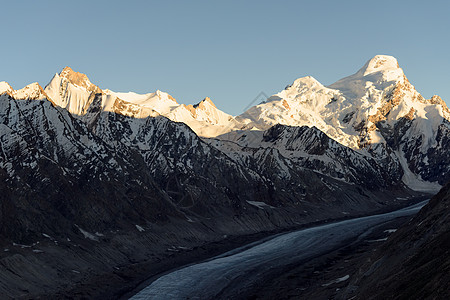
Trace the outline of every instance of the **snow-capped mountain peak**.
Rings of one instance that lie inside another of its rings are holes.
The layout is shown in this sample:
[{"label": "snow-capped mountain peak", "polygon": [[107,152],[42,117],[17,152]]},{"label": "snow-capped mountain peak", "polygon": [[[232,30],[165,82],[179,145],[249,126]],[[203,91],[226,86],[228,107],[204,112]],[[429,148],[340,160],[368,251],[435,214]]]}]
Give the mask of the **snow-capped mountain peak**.
[{"label": "snow-capped mountain peak", "polygon": [[400,69],[400,67],[396,58],[392,56],[384,55],[377,55],[370,60],[357,72],[362,74],[364,76],[377,72],[385,72],[394,71]]},{"label": "snow-capped mountain peak", "polygon": [[36,82],[30,84],[19,90],[14,90],[16,91],[12,92],[14,98],[17,99],[22,99],[33,100],[44,99],[48,98],[42,87]]},{"label": "snow-capped mountain peak", "polygon": [[13,89],[7,82],[3,81],[1,82],[0,83],[0,94],[11,92],[13,91]]},{"label": "snow-capped mountain peak", "polygon": [[[235,119],[246,125],[245,129],[267,130],[276,124],[315,127],[336,141],[359,152],[377,159],[389,157],[393,151],[400,161],[405,175],[404,182],[414,188],[421,186],[422,179],[429,181],[441,180],[448,167],[437,160],[448,141],[450,113],[444,102],[437,95],[429,100],[424,99],[408,80],[394,56],[378,55],[371,59],[353,75],[344,78],[326,87],[310,76],[300,78],[281,92],[272,96],[265,102],[252,107]],[[431,159],[436,166],[431,169]],[[225,139],[234,135],[223,135]],[[432,183],[430,188],[437,188]]]},{"label": "snow-capped mountain peak", "polygon": [[13,98],[17,100],[42,100],[47,98],[47,96],[42,87],[36,82],[30,84],[21,89],[17,90],[14,90],[7,82],[3,81],[4,82],[0,82],[0,95],[6,93]]},{"label": "snow-capped mountain peak", "polygon": [[158,90],[156,92],[144,94],[139,94],[132,92],[122,93],[124,92],[116,92],[106,89],[103,92],[108,95],[111,95],[133,104],[148,108],[151,108],[161,114],[167,113],[169,111],[174,107],[178,106],[176,99],[169,94]]},{"label": "snow-capped mountain peak", "polygon": [[193,105],[183,105],[181,109],[185,109],[190,112],[193,118],[199,121],[203,121],[207,124],[213,125],[222,124],[227,124],[233,117],[217,109],[215,105],[208,96],[198,103]]},{"label": "snow-capped mountain peak", "polygon": [[291,85],[294,86],[306,86],[313,87],[317,86],[322,87],[324,86],[317,80],[314,77],[310,76],[304,76],[306,77],[302,77],[294,81],[295,82]]},{"label": "snow-capped mountain peak", "polygon": [[[284,90],[277,94],[270,97],[267,102],[252,107],[236,118],[249,129],[254,128],[264,130],[276,124],[281,124],[293,126],[315,126],[332,138],[345,145],[354,149],[358,149],[374,143],[384,143],[384,139],[377,133],[375,124],[386,120],[391,127],[401,118],[412,119],[425,116],[423,105],[433,104],[441,105],[443,113],[436,113],[444,117],[447,113],[442,101],[435,97],[429,101],[425,100],[408,81],[394,56],[377,55],[365,63],[365,65],[354,74],[344,78],[331,85],[326,87],[311,76],[302,77],[296,80]],[[430,107],[426,110],[434,109]]]},{"label": "snow-capped mountain peak", "polygon": [[199,135],[205,137],[214,137],[226,132],[232,130],[237,123],[231,115],[225,113],[217,108],[213,102],[208,96],[198,103],[193,105],[186,105],[182,104],[167,114],[165,116],[172,120],[185,123]]},{"label": "snow-capped mountain peak", "polygon": [[[158,90],[152,93],[140,94],[132,92],[117,92],[107,89],[102,90],[98,87],[90,82],[87,75],[73,71],[70,67],[65,67],[60,74],[56,74],[46,87],[45,91],[54,102],[59,106],[65,108],[74,115],[80,117],[85,116],[89,111],[89,116],[84,117],[90,119],[93,111],[99,112],[98,107],[103,111],[111,112],[137,118],[144,118],[150,116],[162,115],[174,121],[183,122],[189,126],[198,134],[202,136],[215,136],[222,133],[232,127],[235,123],[233,117],[217,109],[209,97],[194,105],[186,105],[177,103],[176,99],[169,94]],[[96,108],[92,110],[89,108],[95,103]]]},{"label": "snow-capped mountain peak", "polygon": [[[284,90],[277,94],[271,97],[269,97],[268,102],[275,100],[279,100],[280,98],[306,104],[310,104],[314,106],[324,106],[329,103],[330,99],[334,97],[338,97],[338,93],[328,88],[323,85],[312,76],[306,76],[296,80],[289,86]],[[320,97],[315,97],[321,94],[326,94],[327,96],[325,100]]]},{"label": "snow-capped mountain peak", "polygon": [[86,89],[87,91],[96,92],[101,92],[101,90],[96,86],[90,82],[89,78],[85,74],[73,71],[70,67],[66,66],[60,73],[59,76],[62,78],[66,79],[72,84],[80,88]]},{"label": "snow-capped mountain peak", "polygon": [[47,85],[44,90],[49,97],[56,105],[66,109],[71,113],[77,116],[83,115],[89,106],[90,95],[103,92],[96,85],[92,84],[86,75],[84,74],[73,71],[70,67],[65,67],[59,74],[55,74],[51,81]]},{"label": "snow-capped mountain peak", "polygon": [[366,94],[375,90],[382,91],[398,82],[403,83],[406,79],[403,71],[399,66],[397,59],[391,56],[383,55],[378,55],[371,59],[360,69],[353,75],[343,78],[327,87],[334,89],[340,90],[342,94],[349,98],[363,98]]},{"label": "snow-capped mountain peak", "polygon": [[198,103],[199,104],[194,105],[195,108],[199,107],[200,109],[204,109],[210,106],[217,108],[210,98],[209,97],[205,97],[203,100]]}]

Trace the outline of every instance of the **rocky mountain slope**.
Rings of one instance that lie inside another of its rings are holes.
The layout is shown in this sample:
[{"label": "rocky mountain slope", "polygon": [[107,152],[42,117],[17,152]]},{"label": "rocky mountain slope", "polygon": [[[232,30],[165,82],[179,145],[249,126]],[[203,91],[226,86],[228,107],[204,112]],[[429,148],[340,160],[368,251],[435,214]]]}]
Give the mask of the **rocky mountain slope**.
[{"label": "rocky mountain slope", "polygon": [[448,299],[450,295],[450,249],[450,185],[446,185],[409,223],[402,227],[389,237],[388,241],[372,254],[344,292],[341,298],[346,298],[355,295],[355,299]]},{"label": "rocky mountain slope", "polygon": [[277,151],[280,157],[288,161],[290,166],[295,166],[296,169],[303,168],[314,170],[344,182],[361,186],[374,188],[402,185],[403,170],[395,155],[373,156],[344,146],[337,142],[315,127],[302,126],[297,127],[278,124],[264,131],[242,131],[230,133],[221,137],[221,139],[207,139],[209,143],[220,149],[238,161],[248,157],[249,149],[256,153],[263,151]]}]

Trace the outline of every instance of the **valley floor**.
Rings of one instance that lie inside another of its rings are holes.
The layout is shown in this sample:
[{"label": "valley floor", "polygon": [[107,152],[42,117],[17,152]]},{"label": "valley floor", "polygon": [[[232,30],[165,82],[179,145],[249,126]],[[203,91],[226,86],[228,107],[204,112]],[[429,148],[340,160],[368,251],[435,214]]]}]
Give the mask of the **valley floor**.
[{"label": "valley floor", "polygon": [[[207,298],[216,297],[226,299],[251,299],[255,298],[272,299],[282,297],[288,299],[292,296],[296,297],[312,291],[313,295],[308,299],[322,299],[321,293],[326,293],[331,290],[327,287],[335,284],[332,278],[328,284],[323,281],[340,273],[325,270],[331,259],[337,261],[342,257],[347,263],[350,259],[359,258],[359,252],[369,249],[385,239],[388,234],[393,232],[391,226],[399,226],[406,218],[384,221],[383,218],[393,218],[382,215],[381,219],[377,217],[364,218],[355,220],[362,227],[357,229],[352,225],[343,225],[347,222],[327,225],[324,229],[329,227],[331,231],[325,231],[328,238],[319,236],[307,237],[315,231],[322,232],[322,226],[313,226],[304,237],[303,230],[297,230],[289,234],[283,234],[276,238],[263,239],[249,248],[239,249],[205,262],[194,264],[190,267],[172,271],[156,276],[139,286],[143,288],[151,283],[152,287],[138,294],[136,299],[162,299],[168,296],[174,299],[183,299],[193,297]],[[366,230],[365,222],[378,224],[381,220],[381,225],[377,225],[359,238],[357,232]],[[304,283],[291,273],[302,272],[302,279],[313,278],[315,285],[310,282]],[[296,267],[296,262],[305,260],[302,256],[312,258],[309,262],[300,264]],[[319,280],[314,279],[321,269],[329,276],[320,275]],[[347,279],[348,274],[338,278]],[[352,272],[351,268],[343,272]],[[356,233],[355,241],[351,238]],[[311,288],[308,292],[304,286]],[[351,243],[346,245],[347,238]],[[342,266],[338,266],[337,270],[341,270]],[[348,224],[353,224],[353,220]]]},{"label": "valley floor", "polygon": [[[207,224],[198,224],[196,228],[172,224],[171,227],[154,228],[154,232],[125,232],[99,238],[99,243],[84,238],[58,242],[45,238],[39,245],[32,248],[8,245],[9,251],[0,254],[0,287],[2,294],[9,298],[28,299],[32,298],[51,299],[126,299],[139,291],[161,275],[189,264],[199,262],[236,248],[271,236],[278,233],[292,231],[332,221],[356,217],[358,215],[347,215],[343,218],[339,210],[340,218],[317,214],[304,218],[304,222],[296,225],[273,227],[249,227],[253,224],[229,224],[242,229],[233,233],[231,228],[227,236],[217,235],[217,229],[210,228]],[[384,206],[383,211],[394,210],[430,197],[426,195],[399,201],[394,205]],[[383,212],[378,209],[367,212],[367,215]],[[261,293],[256,290],[255,295],[265,295],[264,289]],[[245,230],[238,226],[248,226]],[[34,252],[38,247],[42,252]]]}]

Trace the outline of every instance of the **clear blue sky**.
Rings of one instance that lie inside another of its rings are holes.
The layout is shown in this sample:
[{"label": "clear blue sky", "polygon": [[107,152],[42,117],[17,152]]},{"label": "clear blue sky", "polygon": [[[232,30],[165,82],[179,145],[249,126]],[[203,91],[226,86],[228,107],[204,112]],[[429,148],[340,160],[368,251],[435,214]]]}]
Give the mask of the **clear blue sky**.
[{"label": "clear blue sky", "polygon": [[311,75],[326,85],[355,72],[369,59],[377,54],[386,54],[395,56],[412,84],[427,98],[437,93],[450,105],[450,1],[201,1],[78,1],[3,1],[1,6],[2,18],[2,31],[0,81],[6,80],[16,89],[35,81],[45,86],[53,75],[67,65],[80,72],[86,73],[94,84],[117,91],[153,92],[157,89],[171,93],[180,103],[195,103],[208,96],[223,110],[234,115],[239,113],[262,91],[270,95],[281,90],[297,78]]}]

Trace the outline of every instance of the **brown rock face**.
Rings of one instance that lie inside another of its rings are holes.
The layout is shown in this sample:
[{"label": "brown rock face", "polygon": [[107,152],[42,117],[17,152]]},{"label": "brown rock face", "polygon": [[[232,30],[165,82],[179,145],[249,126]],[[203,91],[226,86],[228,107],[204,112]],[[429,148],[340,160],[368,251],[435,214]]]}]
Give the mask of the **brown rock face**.
[{"label": "brown rock face", "polygon": [[409,112],[403,117],[409,120],[413,120],[414,119],[414,115],[416,111],[414,108],[411,108]]},{"label": "brown rock face", "polygon": [[390,111],[395,107],[399,105],[405,95],[405,91],[410,91],[414,89],[414,88],[405,77],[404,79],[404,83],[397,83],[392,92],[385,96],[386,103],[382,107],[378,109],[377,114],[369,116],[369,121],[375,124],[381,121],[385,120]]},{"label": "brown rock face", "polygon": [[193,105],[189,104],[190,105],[184,105],[184,106],[191,114],[194,118],[198,115],[197,114],[196,110]]},{"label": "brown rock face", "polygon": [[290,107],[286,100],[283,100],[282,104],[284,108],[285,107],[288,111],[290,108]]},{"label": "brown rock face", "polygon": [[[403,83],[397,83],[390,93],[386,94],[384,98],[385,102],[377,111],[375,114],[368,117],[368,122],[358,124],[353,128],[360,132],[360,147],[366,147],[370,145],[370,141],[368,141],[369,135],[370,132],[379,128],[378,123],[385,121],[392,110],[402,102],[407,92],[413,92],[414,88],[405,76]],[[420,94],[416,92],[413,97],[413,101],[417,101],[423,103],[439,104],[443,106],[444,110],[449,110],[440,97],[434,96],[428,101],[423,98]],[[411,108],[409,112],[402,117],[408,120],[413,120],[415,117],[415,109]]]},{"label": "brown rock face", "polygon": [[434,95],[429,101],[429,103],[437,105],[441,105],[444,111],[450,114],[450,111],[446,104],[442,99],[442,98],[436,95]]},{"label": "brown rock face", "polygon": [[70,67],[69,68],[68,66],[64,68],[60,74],[61,77],[65,78],[75,85],[86,88],[88,91],[96,93],[100,93],[102,92],[100,88],[90,82],[88,78],[85,74],[73,71]]}]

